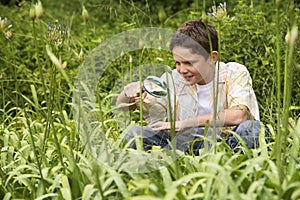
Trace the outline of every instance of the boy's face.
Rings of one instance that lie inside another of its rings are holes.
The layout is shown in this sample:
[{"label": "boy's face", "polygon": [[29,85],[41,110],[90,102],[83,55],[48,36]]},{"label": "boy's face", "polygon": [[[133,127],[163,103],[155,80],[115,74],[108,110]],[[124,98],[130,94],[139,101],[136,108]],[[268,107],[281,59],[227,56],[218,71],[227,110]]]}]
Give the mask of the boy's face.
[{"label": "boy's face", "polygon": [[176,64],[176,68],[177,70],[183,77],[188,83],[189,85],[193,85],[198,84],[203,85],[208,83],[212,81],[213,77],[213,70],[214,64],[212,60],[210,57],[207,59],[203,56],[199,54],[193,53],[190,49],[180,46],[175,46],[172,51],[173,55],[173,58]]}]

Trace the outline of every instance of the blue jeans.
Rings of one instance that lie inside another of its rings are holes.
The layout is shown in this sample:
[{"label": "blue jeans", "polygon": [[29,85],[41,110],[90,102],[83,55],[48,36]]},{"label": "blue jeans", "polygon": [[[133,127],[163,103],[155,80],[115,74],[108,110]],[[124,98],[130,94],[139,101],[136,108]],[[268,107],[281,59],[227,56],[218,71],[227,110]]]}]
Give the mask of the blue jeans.
[{"label": "blue jeans", "polygon": [[[126,134],[123,139],[123,143],[130,142],[128,147],[136,149],[136,144],[134,138],[142,136],[143,140],[143,148],[146,150],[151,150],[153,145],[161,147],[167,149],[171,149],[170,143],[171,139],[169,132],[164,130],[158,131],[153,131],[150,127],[144,126],[143,127],[137,126],[132,126]],[[255,148],[259,147],[260,122],[253,120],[247,120],[236,126],[233,130],[236,134],[240,136],[241,138],[246,144],[248,148]],[[191,132],[182,134],[176,134],[175,138],[176,144],[176,148],[182,151],[191,153],[191,148],[194,154],[196,154],[200,148],[204,148],[204,130],[199,128],[197,129],[193,129],[197,132],[194,136]],[[240,144],[240,142],[234,135],[229,135],[226,139],[227,144],[236,151],[240,150],[237,148]],[[266,127],[265,133],[267,138],[269,137],[268,128]],[[211,137],[212,129],[208,129],[208,137]]]}]

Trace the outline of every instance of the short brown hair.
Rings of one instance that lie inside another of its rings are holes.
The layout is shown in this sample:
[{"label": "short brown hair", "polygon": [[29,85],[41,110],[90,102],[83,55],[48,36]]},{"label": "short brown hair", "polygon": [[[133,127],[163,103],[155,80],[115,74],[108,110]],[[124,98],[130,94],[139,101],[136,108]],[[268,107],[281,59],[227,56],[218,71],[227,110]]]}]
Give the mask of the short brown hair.
[{"label": "short brown hair", "polygon": [[[198,53],[206,57],[211,53],[209,38],[209,36],[210,35],[212,47],[212,51],[218,51],[218,37],[216,29],[209,23],[206,24],[200,20],[189,20],[184,23],[179,27],[174,35],[173,35],[170,46],[170,50],[172,51],[175,46],[182,46],[191,49],[193,52]],[[198,48],[201,46],[203,48]],[[205,51],[202,50],[204,49]]]}]

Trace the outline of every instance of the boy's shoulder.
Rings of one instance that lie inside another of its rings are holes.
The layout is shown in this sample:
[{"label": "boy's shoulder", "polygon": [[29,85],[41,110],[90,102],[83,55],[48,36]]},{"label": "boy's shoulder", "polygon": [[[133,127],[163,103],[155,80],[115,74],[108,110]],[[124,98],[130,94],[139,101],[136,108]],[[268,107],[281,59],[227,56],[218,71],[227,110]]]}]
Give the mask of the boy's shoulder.
[{"label": "boy's shoulder", "polygon": [[235,77],[246,76],[250,78],[250,74],[246,66],[242,64],[235,62],[229,62],[227,63],[220,63],[219,74],[219,76],[220,80],[233,79],[237,78]]},{"label": "boy's shoulder", "polygon": [[224,63],[221,62],[221,66],[220,64],[221,68],[222,68],[226,70],[235,71],[248,71],[247,67],[244,65],[236,62],[232,62]]}]

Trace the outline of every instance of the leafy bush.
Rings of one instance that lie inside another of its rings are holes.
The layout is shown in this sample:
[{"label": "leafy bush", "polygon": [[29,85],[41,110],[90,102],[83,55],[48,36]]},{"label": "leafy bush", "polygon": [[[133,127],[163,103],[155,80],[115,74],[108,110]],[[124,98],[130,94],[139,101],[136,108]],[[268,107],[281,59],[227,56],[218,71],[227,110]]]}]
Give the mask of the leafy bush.
[{"label": "leafy bush", "polygon": [[[233,14],[228,22],[221,23],[220,33],[221,37],[221,54],[222,60],[229,61],[235,61],[244,64],[248,68],[253,80],[253,85],[259,104],[261,117],[263,121],[274,125],[274,115],[276,112],[277,101],[275,95],[276,90],[275,86],[277,81],[276,76],[276,34],[277,26],[280,30],[280,48],[280,54],[285,55],[286,44],[284,38],[287,33],[288,25],[289,27],[287,16],[286,17],[282,11],[280,14],[280,24],[276,23],[275,15],[276,11],[276,6],[271,4],[262,3],[262,6],[251,6],[249,2],[243,1],[238,1],[232,12]],[[292,90],[293,97],[299,95],[299,68],[293,66],[295,73]],[[299,105],[299,98],[293,98],[292,103],[294,105]],[[283,72],[284,62],[284,56],[282,56],[280,61],[282,70]],[[282,5],[285,6],[282,10],[288,9],[287,5]],[[298,57],[299,54],[294,54]]]},{"label": "leafy bush", "polygon": [[[295,46],[293,76],[291,95],[293,108],[291,117],[285,115],[281,118],[289,123],[283,127],[278,121],[278,111],[276,61],[280,57],[281,77],[285,75],[283,68],[286,61],[285,53],[288,48],[284,38],[293,21],[299,22],[299,9],[290,12],[288,3],[279,8],[280,24],[276,24],[276,7],[273,1],[252,0],[252,4],[245,0],[234,4],[228,4],[229,20],[220,22],[221,50],[221,60],[239,62],[247,66],[252,76],[255,90],[258,98],[263,121],[272,125],[270,131],[275,140],[267,144],[260,138],[261,146],[257,149],[242,148],[240,153],[234,153],[223,140],[217,144],[214,152],[203,148],[198,156],[178,154],[176,162],[168,163],[168,152],[156,148],[151,152],[122,151],[119,147],[121,133],[112,111],[111,100],[116,95],[110,89],[116,87],[122,88],[124,72],[128,71],[130,67],[149,62],[155,62],[173,66],[173,62],[169,52],[148,49],[126,53],[115,60],[101,78],[98,85],[98,100],[100,137],[111,140],[113,148],[98,143],[100,154],[112,163],[104,163],[96,160],[81,139],[71,112],[72,104],[73,80],[86,56],[103,40],[128,29],[152,25],[176,29],[180,24],[188,19],[201,17],[202,1],[166,1],[153,4],[148,1],[82,1],[84,5],[75,0],[61,3],[54,1],[43,1],[44,18],[31,20],[28,11],[33,8],[29,1],[18,1],[18,8],[13,1],[7,6],[0,5],[1,17],[5,28],[0,31],[0,62],[0,199],[275,199],[299,199],[300,195],[299,184],[300,180],[299,165],[300,132],[299,111],[300,90],[298,62],[300,53],[298,41]],[[146,167],[159,160],[168,164],[159,169],[145,173],[134,173],[127,168],[138,166]],[[276,31],[278,27],[280,34],[280,56],[276,52]],[[82,20],[83,5],[90,17]],[[290,16],[285,13],[295,13]],[[206,7],[211,6],[208,1]]]}]

